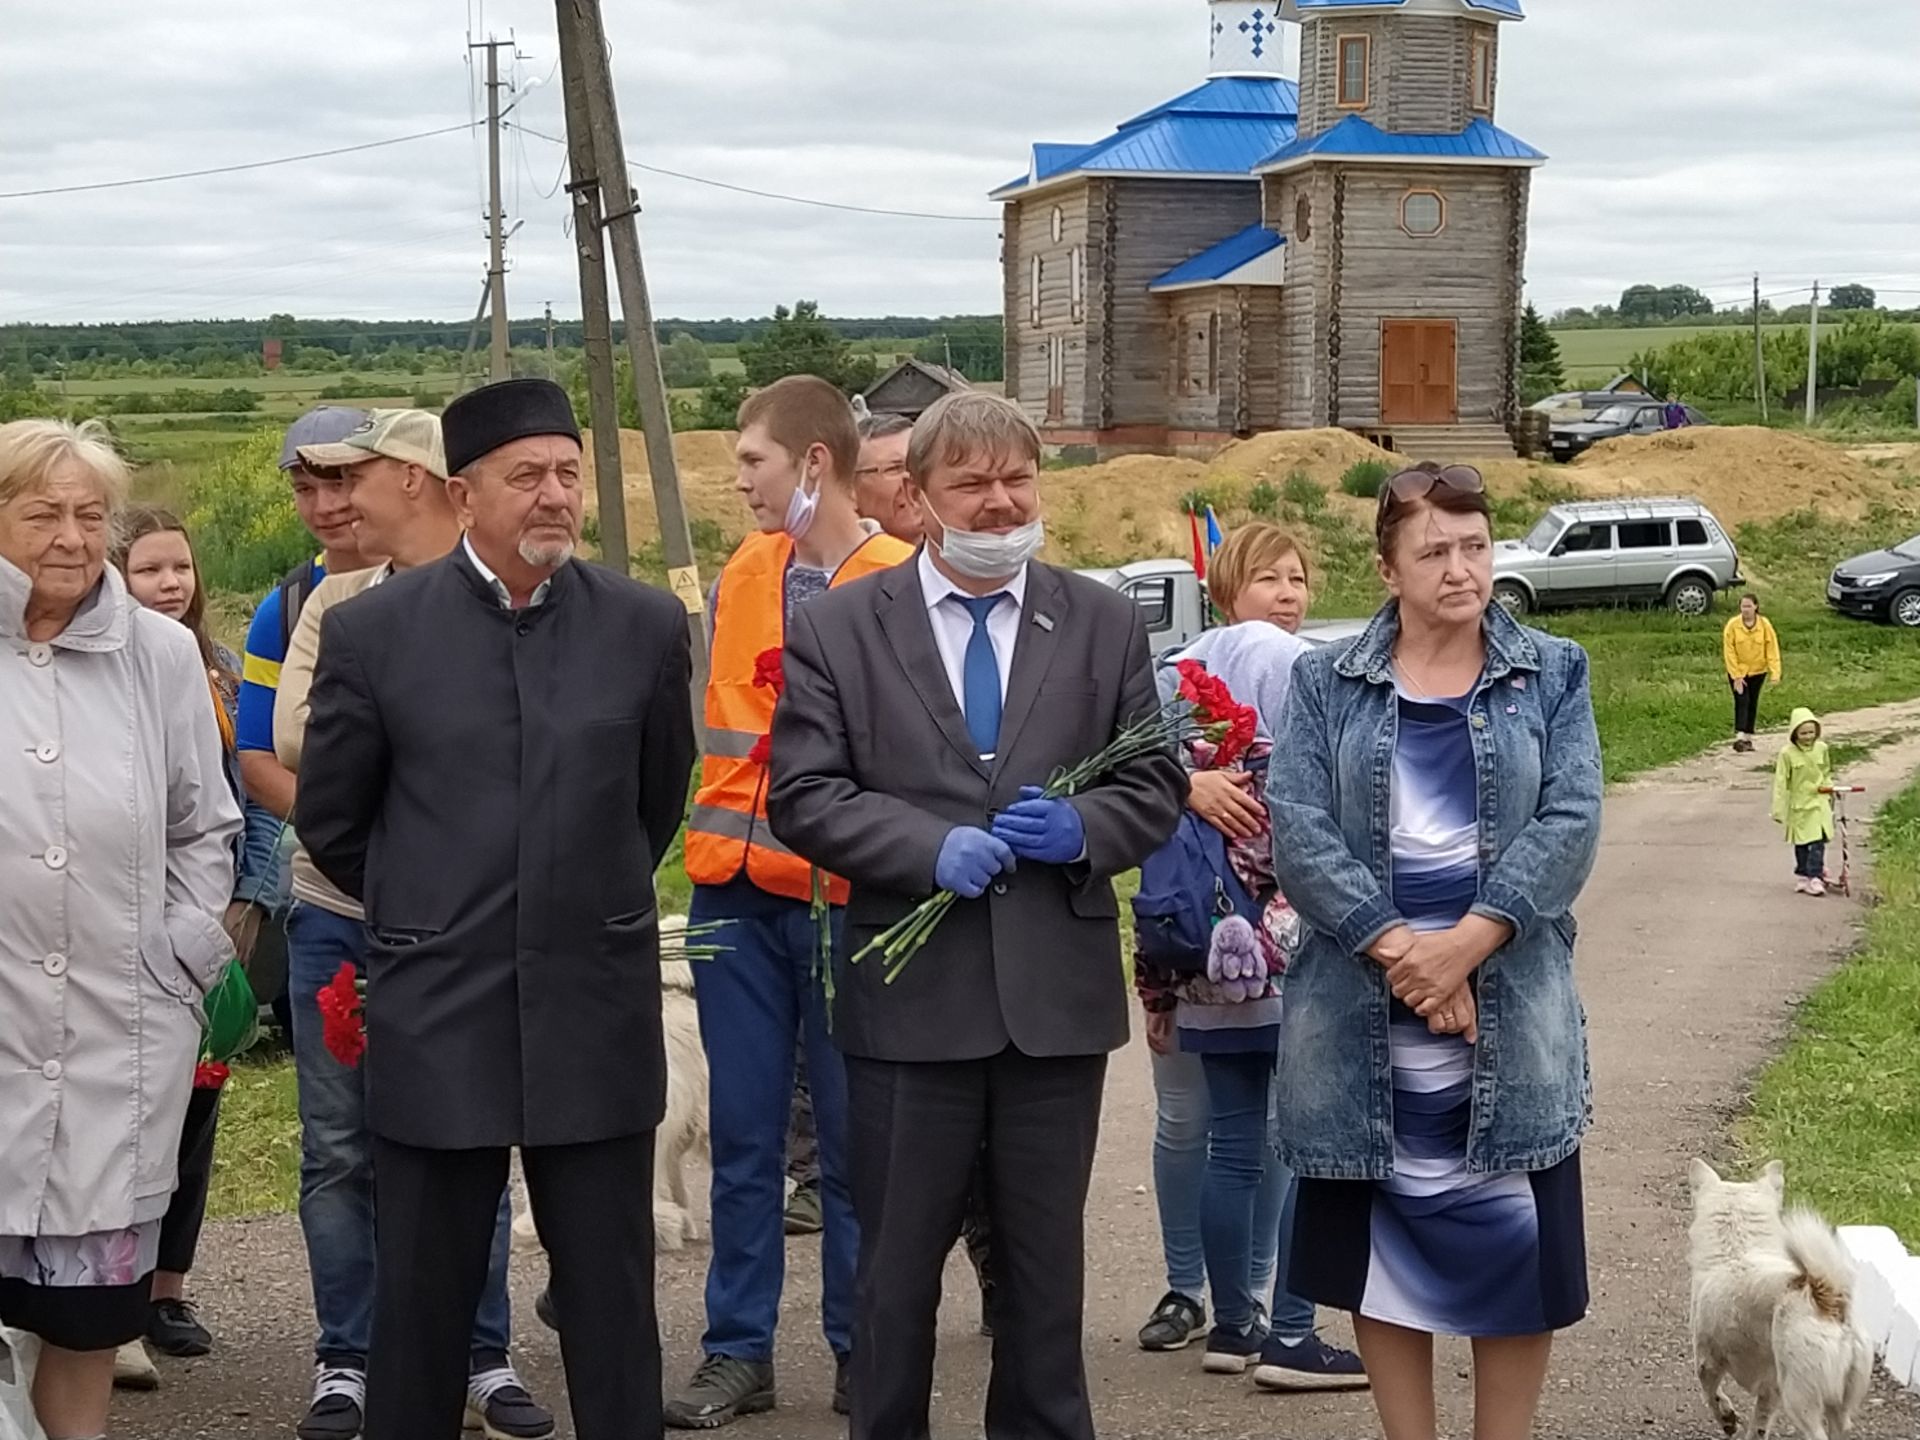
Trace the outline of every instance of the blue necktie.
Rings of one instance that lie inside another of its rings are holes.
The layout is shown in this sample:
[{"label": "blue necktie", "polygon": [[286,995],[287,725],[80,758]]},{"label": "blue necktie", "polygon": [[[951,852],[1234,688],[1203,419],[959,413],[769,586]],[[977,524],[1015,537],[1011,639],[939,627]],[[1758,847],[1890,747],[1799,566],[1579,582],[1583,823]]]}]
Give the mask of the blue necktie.
[{"label": "blue necktie", "polygon": [[970,613],[974,627],[964,654],[963,679],[964,714],[970,736],[982,758],[993,755],[997,749],[1003,702],[999,667],[988,628],[989,617],[1001,601],[1007,597],[1004,591],[980,598],[952,597]]}]

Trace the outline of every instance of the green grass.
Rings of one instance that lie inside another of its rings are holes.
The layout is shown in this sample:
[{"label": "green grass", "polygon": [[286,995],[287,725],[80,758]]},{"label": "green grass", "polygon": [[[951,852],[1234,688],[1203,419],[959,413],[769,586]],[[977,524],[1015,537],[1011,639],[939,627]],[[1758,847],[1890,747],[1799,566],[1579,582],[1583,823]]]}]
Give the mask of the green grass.
[{"label": "green grass", "polygon": [[1741,1150],[1756,1165],[1771,1157],[1783,1160],[1793,1196],[1814,1204],[1836,1223],[1873,1223],[1894,1227],[1909,1246],[1920,1245],[1920,1173],[1913,1164],[1920,1142],[1920,992],[1920,785],[1900,793],[1882,809],[1874,829],[1875,887],[1881,902],[1870,914],[1865,946],[1853,960],[1815,993],[1799,1014],[1792,1043],[1760,1078],[1750,1115],[1737,1129]]},{"label": "green grass", "polygon": [[234,1065],[222,1099],[214,1169],[208,1204],[209,1218],[220,1219],[293,1210],[298,1194],[300,1132],[294,1069],[290,1053],[279,1046],[258,1049]]}]

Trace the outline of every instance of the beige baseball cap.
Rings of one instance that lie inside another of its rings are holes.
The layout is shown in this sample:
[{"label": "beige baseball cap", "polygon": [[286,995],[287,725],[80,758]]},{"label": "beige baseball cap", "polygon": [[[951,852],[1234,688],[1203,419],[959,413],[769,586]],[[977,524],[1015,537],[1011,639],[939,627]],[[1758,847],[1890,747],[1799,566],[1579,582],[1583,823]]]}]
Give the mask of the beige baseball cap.
[{"label": "beige baseball cap", "polygon": [[376,409],[369,411],[365,420],[338,443],[299,446],[299,456],[307,465],[325,469],[340,468],[380,456],[421,466],[443,481],[448,475],[440,419],[429,412],[417,409]]}]

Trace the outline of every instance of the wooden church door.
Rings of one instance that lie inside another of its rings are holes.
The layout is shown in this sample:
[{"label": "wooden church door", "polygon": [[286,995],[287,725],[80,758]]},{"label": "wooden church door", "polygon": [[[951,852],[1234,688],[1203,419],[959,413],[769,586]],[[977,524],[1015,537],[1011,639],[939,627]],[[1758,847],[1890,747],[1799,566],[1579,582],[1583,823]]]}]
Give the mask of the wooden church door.
[{"label": "wooden church door", "polygon": [[1046,420],[1051,423],[1059,423],[1064,419],[1065,409],[1066,363],[1066,344],[1064,336],[1056,334],[1048,338],[1048,372],[1046,406]]},{"label": "wooden church door", "polygon": [[1457,386],[1456,323],[1452,320],[1386,320],[1382,322],[1381,363],[1381,423],[1385,425],[1449,425],[1458,421]]}]

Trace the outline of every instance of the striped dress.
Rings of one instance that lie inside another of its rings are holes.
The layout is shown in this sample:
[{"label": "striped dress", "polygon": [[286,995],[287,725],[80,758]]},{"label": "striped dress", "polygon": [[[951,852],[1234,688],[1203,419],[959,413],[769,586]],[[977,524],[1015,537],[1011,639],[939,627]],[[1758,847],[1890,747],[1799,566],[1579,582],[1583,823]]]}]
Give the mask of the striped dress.
[{"label": "striped dress", "polygon": [[[1565,1328],[1583,1317],[1588,1302],[1579,1156],[1539,1173],[1469,1174],[1466,1163],[1475,1057],[1463,1037],[1432,1035],[1425,1021],[1394,999],[1389,1032],[1394,1094],[1394,1177],[1381,1182],[1301,1181],[1296,1226],[1292,1273],[1294,1290],[1319,1302],[1414,1331],[1475,1337],[1530,1335]],[[1479,889],[1477,785],[1467,700],[1418,700],[1401,693],[1390,806],[1394,903],[1416,931],[1446,930],[1468,914]]]}]

